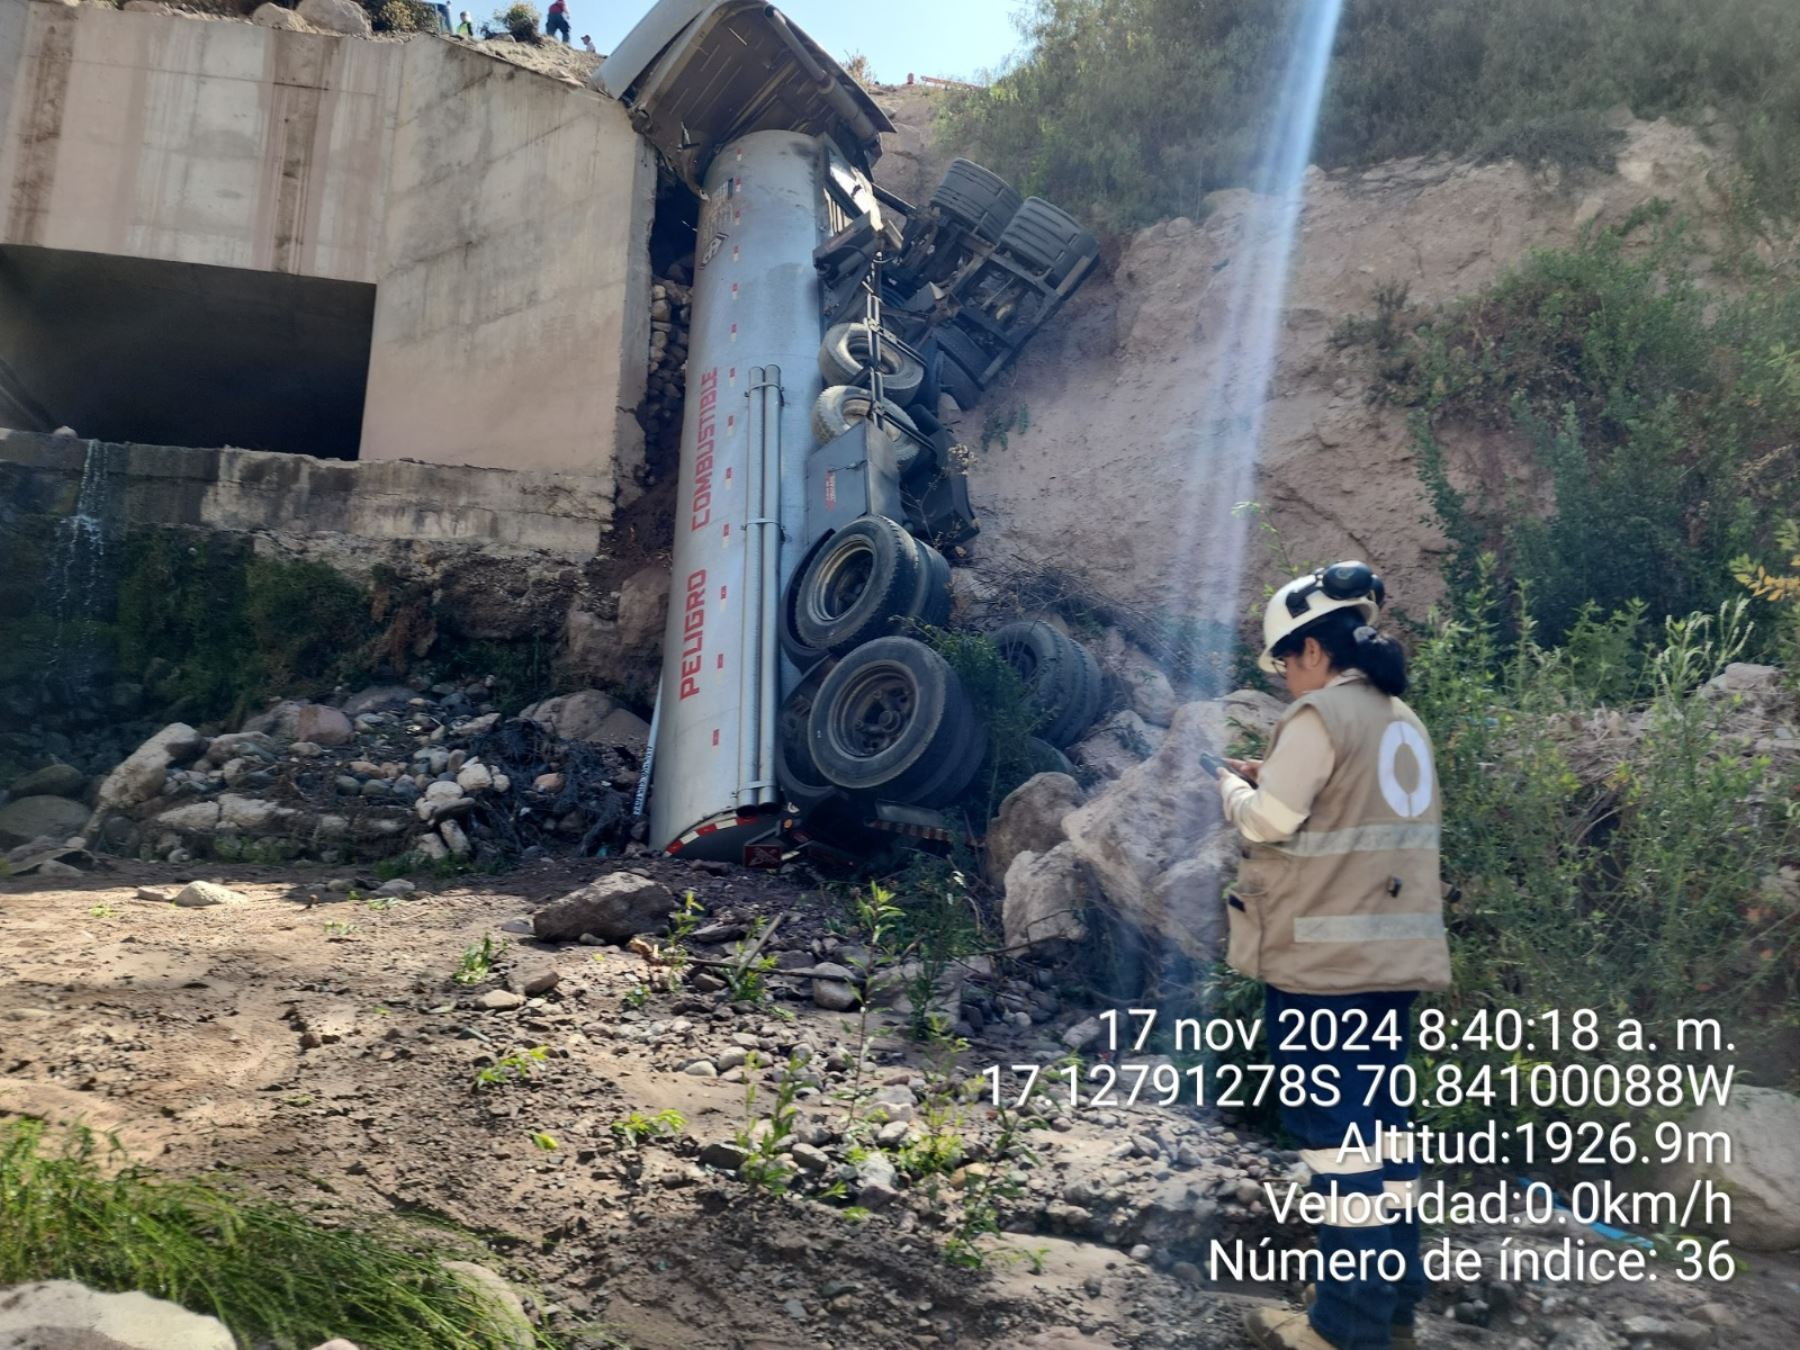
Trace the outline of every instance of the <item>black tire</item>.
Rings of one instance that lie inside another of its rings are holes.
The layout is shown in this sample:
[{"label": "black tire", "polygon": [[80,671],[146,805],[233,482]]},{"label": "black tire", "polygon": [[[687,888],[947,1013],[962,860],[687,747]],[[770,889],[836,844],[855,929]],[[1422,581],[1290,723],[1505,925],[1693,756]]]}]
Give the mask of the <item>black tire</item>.
[{"label": "black tire", "polygon": [[[821,344],[818,362],[826,386],[861,384],[872,360],[874,331],[867,323],[840,323],[828,330]],[[884,331],[881,344],[884,397],[898,405],[904,405],[916,394],[924,379],[924,369],[920,362],[900,350]]]},{"label": "black tire", "polygon": [[1021,195],[1003,179],[984,167],[964,158],[952,161],[942,181],[930,199],[932,206],[989,243],[996,242],[1021,204]]},{"label": "black tire", "polygon": [[921,545],[897,522],[875,514],[861,517],[832,536],[795,578],[791,609],[795,637],[807,648],[841,654],[859,645],[892,632],[895,621],[909,617],[919,603],[926,563],[921,557]]},{"label": "black tire", "polygon": [[1077,658],[1070,671],[1069,695],[1062,714],[1051,721],[1043,736],[1055,746],[1071,746],[1082,738],[1098,718],[1105,697],[1104,676],[1092,655],[1080,643],[1072,643]]},{"label": "black tire", "polygon": [[967,764],[977,722],[959,680],[941,656],[915,639],[885,636],[852,650],[826,677],[809,717],[809,740],[813,761],[823,778],[850,792],[875,795],[898,803],[929,806],[949,804],[966,786],[974,771]]},{"label": "black tire", "polygon": [[[846,385],[825,388],[816,401],[812,416],[812,431],[817,444],[825,446],[847,432],[858,422],[869,419],[874,401],[868,390]],[[893,400],[883,400],[882,412],[889,425],[885,430],[896,451],[896,466],[901,473],[907,470],[916,456],[917,445],[899,429],[916,430],[916,424]]]},{"label": "black tire", "polygon": [[921,562],[917,588],[908,617],[921,624],[938,628],[946,626],[950,617],[952,606],[949,563],[940,552],[928,543],[916,540]]},{"label": "black tire", "polygon": [[941,349],[935,357],[937,387],[939,392],[949,394],[959,408],[966,412],[974,408],[981,398],[982,388],[973,375]]},{"label": "black tire", "polygon": [[1037,735],[1059,749],[1072,745],[1097,717],[1101,700],[1101,680],[1097,662],[1079,645],[1043,621],[1017,621],[1004,626],[992,635],[1001,655],[1018,673],[1045,719]]},{"label": "black tire", "polygon": [[972,337],[953,325],[945,324],[933,330],[940,350],[948,359],[966,373],[977,389],[984,387],[983,374],[993,360]]},{"label": "black tire", "polygon": [[1028,740],[1026,747],[1027,760],[1034,774],[1050,772],[1074,776],[1075,768],[1072,762],[1062,750],[1040,737],[1033,737]]},{"label": "black tire", "polygon": [[820,774],[812,759],[807,725],[823,677],[813,676],[803,681],[783,703],[779,711],[776,744],[776,778],[788,802],[803,811],[809,810],[838,792],[837,788]]},{"label": "black tire", "polygon": [[1051,287],[1059,286],[1081,261],[1098,255],[1098,241],[1067,213],[1042,198],[1033,197],[1026,200],[1012,218],[996,244],[996,248],[1031,270],[1040,272]]}]

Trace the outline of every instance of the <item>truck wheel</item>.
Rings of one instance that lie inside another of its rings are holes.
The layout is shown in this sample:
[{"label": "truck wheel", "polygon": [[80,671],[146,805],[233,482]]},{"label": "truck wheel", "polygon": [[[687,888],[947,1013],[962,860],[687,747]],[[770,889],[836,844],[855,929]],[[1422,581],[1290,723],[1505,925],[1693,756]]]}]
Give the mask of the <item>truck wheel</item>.
[{"label": "truck wheel", "polygon": [[[838,385],[824,389],[815,405],[812,416],[812,432],[818,445],[828,444],[847,432],[858,422],[870,419],[873,401],[869,391],[847,385]],[[917,444],[898,429],[917,430],[913,420],[896,404],[889,400],[883,400],[882,415],[890,424],[885,430],[896,451],[896,466],[902,474],[909,468],[917,453]]]},{"label": "truck wheel", "polygon": [[921,562],[917,589],[907,616],[920,624],[941,628],[948,624],[952,607],[949,563],[936,548],[925,542],[915,540]]},{"label": "truck wheel", "polygon": [[934,330],[939,348],[948,360],[958,366],[978,388],[983,386],[982,376],[993,360],[984,349],[964,331],[952,325],[946,324]]},{"label": "truck wheel", "polygon": [[848,791],[875,794],[898,803],[929,806],[946,805],[965,790],[980,762],[969,755],[979,726],[959,680],[942,657],[915,639],[885,636],[852,650],[826,677],[810,714],[808,730],[813,761],[824,778]]},{"label": "truck wheel", "polygon": [[1101,698],[1101,679],[1097,663],[1082,647],[1043,621],[1019,621],[1005,625],[992,636],[1000,654],[1019,675],[1046,720],[1039,730],[1041,738],[1059,748],[1073,744],[1098,716]]},{"label": "truck wheel", "polygon": [[[841,323],[828,330],[820,347],[818,365],[827,386],[860,384],[871,363],[874,346],[873,329],[866,323]],[[881,364],[884,397],[899,405],[909,403],[924,381],[924,370],[920,362],[900,350],[883,331]]]},{"label": "truck wheel", "polygon": [[920,604],[927,564],[920,554],[923,547],[898,523],[883,516],[869,515],[857,519],[831,537],[795,579],[792,606],[794,635],[812,650],[840,653],[891,632],[895,620],[909,617]]},{"label": "truck wheel", "polygon": [[808,722],[822,680],[815,676],[807,679],[785,700],[779,711],[776,744],[776,767],[777,781],[788,801],[801,810],[808,810],[836,793],[837,789],[819,773],[813,762],[809,745]]},{"label": "truck wheel", "polygon": [[1033,773],[1061,773],[1073,776],[1075,772],[1074,764],[1063,751],[1040,737],[1030,737],[1026,745],[1026,759]]},{"label": "truck wheel", "polygon": [[1058,287],[1081,260],[1098,256],[1098,244],[1094,237],[1067,213],[1042,198],[1033,197],[1026,200],[1010,221],[997,243],[996,248],[1031,269],[1041,271],[1050,286]]},{"label": "truck wheel", "polygon": [[972,410],[981,398],[981,387],[970,373],[941,349],[934,358],[937,366],[937,382],[940,392],[948,394],[964,412]]},{"label": "truck wheel", "polygon": [[989,243],[995,242],[1021,204],[1020,194],[1001,178],[984,167],[964,158],[952,160],[943,180],[930,198],[931,205]]}]

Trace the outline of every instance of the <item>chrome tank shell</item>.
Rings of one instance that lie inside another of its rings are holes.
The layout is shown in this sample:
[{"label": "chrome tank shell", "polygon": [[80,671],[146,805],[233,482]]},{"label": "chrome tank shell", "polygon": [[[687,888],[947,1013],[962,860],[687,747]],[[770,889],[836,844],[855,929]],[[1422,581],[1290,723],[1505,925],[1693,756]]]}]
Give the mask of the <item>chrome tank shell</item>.
[{"label": "chrome tank shell", "polygon": [[[787,131],[753,132],[722,148],[708,169],[697,238],[673,554],[670,612],[665,637],[649,836],[652,848],[669,848],[704,826],[709,832],[682,845],[683,856],[738,857],[743,841],[767,833],[777,792],[744,782],[741,766],[751,757],[739,738],[760,735],[755,708],[743,707],[747,666],[764,650],[765,618],[747,611],[748,547],[759,515],[747,498],[751,477],[751,370],[779,369],[780,410],[769,418],[770,472],[779,473],[781,534],[776,598],[804,549],[805,461],[811,449],[810,412],[821,389],[817,350],[822,335],[817,275],[811,255],[827,229],[821,140]],[[780,688],[790,687],[795,672],[778,656]]]}]

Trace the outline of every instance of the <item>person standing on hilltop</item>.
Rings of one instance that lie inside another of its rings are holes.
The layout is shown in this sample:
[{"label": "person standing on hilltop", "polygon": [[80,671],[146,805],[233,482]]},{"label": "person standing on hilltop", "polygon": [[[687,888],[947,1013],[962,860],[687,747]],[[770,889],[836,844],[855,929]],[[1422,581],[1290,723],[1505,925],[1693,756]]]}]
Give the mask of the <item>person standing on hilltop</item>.
[{"label": "person standing on hilltop", "polygon": [[1429,734],[1401,696],[1407,688],[1406,657],[1396,642],[1374,630],[1386,588],[1366,564],[1349,561],[1290,581],[1269,600],[1261,668],[1282,676],[1294,701],[1277,723],[1262,761],[1226,760],[1217,773],[1224,815],[1246,841],[1239,878],[1227,897],[1229,965],[1266,986],[1265,1029],[1278,1078],[1297,1068],[1306,1093],[1297,1107],[1281,1101],[1281,1123],[1298,1140],[1324,1215],[1317,1232],[1321,1274],[1303,1312],[1264,1306],[1249,1313],[1245,1330],[1263,1350],[1414,1350],[1414,1311],[1425,1289],[1413,1193],[1419,1172],[1407,1110],[1395,1101],[1393,1071],[1406,1062],[1417,993],[1449,988],[1451,972],[1443,918],[1439,847],[1441,806]]},{"label": "person standing on hilltop", "polygon": [[560,37],[564,45],[571,45],[571,26],[568,14],[567,0],[552,0],[548,10],[545,27],[547,35]]}]

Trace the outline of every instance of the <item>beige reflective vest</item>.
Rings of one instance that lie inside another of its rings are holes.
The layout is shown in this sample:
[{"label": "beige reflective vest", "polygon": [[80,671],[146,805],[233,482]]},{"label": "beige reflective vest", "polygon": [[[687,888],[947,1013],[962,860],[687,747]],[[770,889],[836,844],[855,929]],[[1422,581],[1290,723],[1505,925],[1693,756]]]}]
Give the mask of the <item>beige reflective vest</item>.
[{"label": "beige reflective vest", "polygon": [[1284,727],[1303,708],[1312,707],[1323,720],[1333,748],[1335,764],[1300,831],[1280,845],[1245,844],[1238,881],[1227,899],[1229,965],[1245,975],[1293,993],[1331,994],[1445,989],[1451,981],[1443,918],[1439,855],[1441,804],[1428,733],[1408,705],[1359,677],[1298,698],[1277,724],[1268,748],[1273,755]]}]

